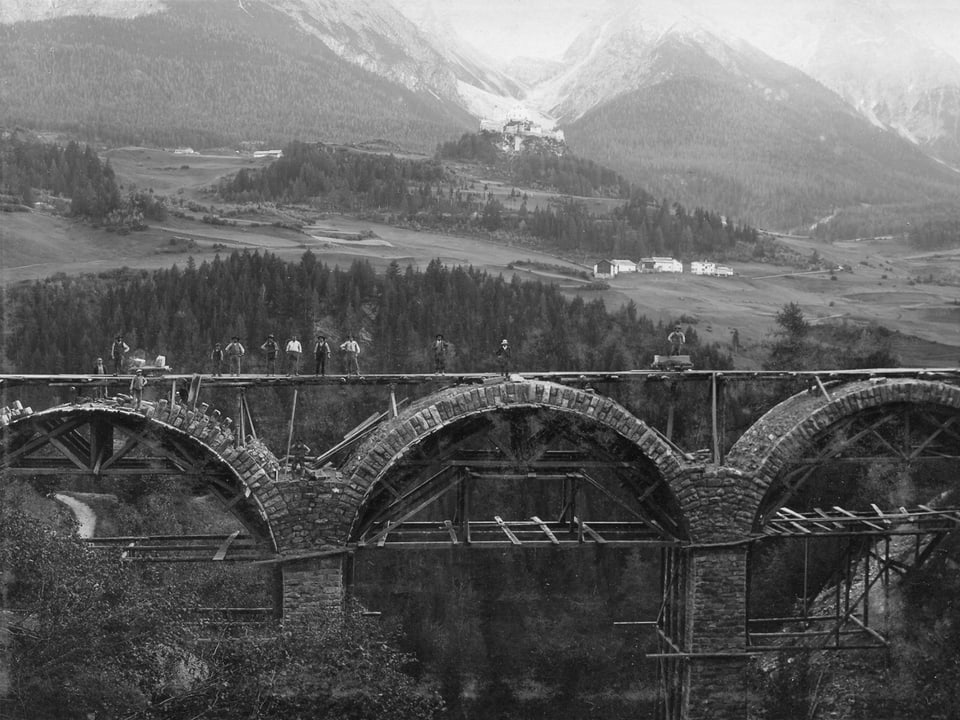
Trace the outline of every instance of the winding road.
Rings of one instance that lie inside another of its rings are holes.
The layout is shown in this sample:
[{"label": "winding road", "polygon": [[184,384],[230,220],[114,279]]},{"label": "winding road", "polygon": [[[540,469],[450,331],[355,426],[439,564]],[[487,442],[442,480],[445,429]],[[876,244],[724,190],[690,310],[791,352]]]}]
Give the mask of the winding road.
[{"label": "winding road", "polygon": [[73,497],[60,493],[54,493],[53,498],[69,507],[74,514],[78,523],[77,533],[82,538],[90,538],[94,536],[97,519],[95,512],[89,506]]}]

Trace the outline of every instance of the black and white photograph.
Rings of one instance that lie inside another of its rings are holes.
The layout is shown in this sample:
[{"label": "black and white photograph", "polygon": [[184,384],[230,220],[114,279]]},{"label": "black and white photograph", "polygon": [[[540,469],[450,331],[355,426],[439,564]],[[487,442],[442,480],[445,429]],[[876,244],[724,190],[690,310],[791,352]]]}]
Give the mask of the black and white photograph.
[{"label": "black and white photograph", "polygon": [[4,720],[904,720],[960,718],[960,43],[957,0],[153,0],[0,0],[0,717]]}]

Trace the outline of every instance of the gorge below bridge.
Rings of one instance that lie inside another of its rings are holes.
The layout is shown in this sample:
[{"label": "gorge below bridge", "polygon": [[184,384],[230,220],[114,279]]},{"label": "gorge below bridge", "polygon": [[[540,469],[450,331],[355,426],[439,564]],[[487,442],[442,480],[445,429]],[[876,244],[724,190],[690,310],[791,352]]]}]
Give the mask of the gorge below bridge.
[{"label": "gorge below bridge", "polygon": [[[147,396],[138,408],[125,393],[130,378],[77,375],[0,375],[3,478],[48,476],[196,478],[240,521],[244,530],[217,538],[92,538],[91,543],[121,546],[126,556],[166,561],[203,560],[263,563],[276,569],[276,615],[288,624],[340,605],[349,591],[352,559],[357,553],[452,547],[460,550],[648,546],[660,550],[661,611],[643,625],[658,637],[659,714],[666,719],[745,718],[748,662],[756,655],[799,649],[886,648],[884,601],[892,585],[927,561],[960,524],[956,477],[960,461],[960,370],[931,368],[780,372],[717,371],[588,373],[522,373],[503,378],[487,375],[377,375],[364,377],[167,375],[151,379]],[[752,617],[749,579],[757,548],[768,542],[814,543],[839,538],[832,585],[807,589],[793,617]],[[382,407],[320,454],[296,458],[297,399],[299,394],[357,390],[382,392]],[[282,389],[290,401],[286,447],[270,448],[255,432],[251,396],[264,388]],[[204,401],[213,393],[233,399],[228,414]],[[33,407],[40,397],[56,397],[50,407]],[[396,400],[404,388],[416,397]],[[698,446],[681,447],[680,435]]]}]

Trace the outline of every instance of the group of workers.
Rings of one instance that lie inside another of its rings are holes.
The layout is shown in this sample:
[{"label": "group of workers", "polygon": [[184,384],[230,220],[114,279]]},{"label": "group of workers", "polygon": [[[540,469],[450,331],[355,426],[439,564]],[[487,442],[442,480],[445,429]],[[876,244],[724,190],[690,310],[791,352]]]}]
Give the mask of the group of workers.
[{"label": "group of workers", "polygon": [[[240,375],[242,358],[246,355],[246,351],[238,336],[233,336],[225,348],[216,342],[210,356],[214,376],[222,376],[225,360],[233,376]],[[284,347],[286,375],[300,375],[303,348],[298,335],[293,334]],[[352,334],[338,347],[344,354],[344,371],[346,375],[360,376],[359,358],[360,345]],[[313,346],[314,375],[326,376],[327,362],[331,356],[331,348],[325,336],[317,335]],[[277,374],[280,355],[280,345],[273,334],[269,334],[259,348],[265,353],[266,375]],[[445,374],[449,344],[442,334],[437,334],[432,346],[435,374]],[[125,355],[130,349],[121,336],[117,334],[111,348],[114,377],[122,372]],[[511,349],[507,339],[503,339],[495,353],[500,373],[505,378],[509,376]],[[685,343],[685,335],[678,324],[668,336],[671,355],[679,355]],[[131,383],[131,392],[139,403],[143,386],[146,382],[141,369],[137,368]],[[102,358],[97,357],[94,374],[107,375]]]},{"label": "group of workers", "polygon": [[[225,360],[233,376],[240,375],[242,358],[246,355],[246,351],[238,336],[233,336],[225,348],[216,343],[210,355],[214,376],[223,375],[223,367]],[[283,351],[285,371],[289,375],[300,375],[303,346],[298,335],[292,335],[285,345]],[[345,373],[360,376],[359,362],[360,345],[351,334],[339,347],[344,354]],[[265,363],[266,375],[277,375],[280,356],[280,344],[273,334],[269,334],[259,348],[265,353]],[[314,375],[326,376],[327,362],[331,355],[331,348],[324,335],[317,335],[313,347],[314,367]]]},{"label": "group of workers", "polygon": [[[247,353],[238,336],[233,336],[224,349],[219,342],[215,345],[210,355],[214,376],[221,376],[225,359],[233,375],[239,375],[241,370],[241,360]],[[359,361],[360,345],[351,334],[339,347],[344,354],[345,374],[360,376]],[[294,334],[284,347],[285,365],[288,375],[299,375],[303,348],[298,336]],[[317,335],[314,344],[314,375],[325,376],[331,349],[324,335]],[[265,354],[267,375],[277,374],[280,354],[280,345],[273,334],[269,334],[260,348]],[[443,375],[446,371],[446,360],[450,345],[441,334],[437,334],[432,346],[435,373]],[[125,355],[131,350],[120,335],[116,335],[111,348],[111,356],[114,377],[123,371]],[[290,470],[295,474],[305,472],[305,459],[311,448],[299,440],[291,449]],[[144,387],[148,383],[141,367],[137,367],[130,382],[129,390],[137,410],[141,407]],[[504,378],[509,377],[511,350],[508,340],[504,338],[495,352],[500,372]],[[686,340],[679,324],[668,336],[672,355],[679,355]],[[106,375],[107,371],[102,357],[97,357],[94,371],[95,375]],[[98,397],[105,397],[106,385],[97,388]]]}]

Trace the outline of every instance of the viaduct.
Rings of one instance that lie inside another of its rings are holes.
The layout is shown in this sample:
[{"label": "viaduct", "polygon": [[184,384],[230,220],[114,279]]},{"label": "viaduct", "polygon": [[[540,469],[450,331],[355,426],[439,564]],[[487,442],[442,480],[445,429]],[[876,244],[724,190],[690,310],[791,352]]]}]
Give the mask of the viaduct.
[{"label": "viaduct", "polygon": [[[654,629],[658,636],[663,718],[693,720],[744,719],[749,657],[776,648],[763,633],[753,631],[748,609],[749,554],[754,544],[772,536],[802,539],[859,534],[884,540],[901,533],[917,537],[916,563],[960,523],[960,505],[949,490],[935,502],[922,498],[901,505],[879,498],[867,507],[805,507],[794,503],[830,469],[880,462],[911,469],[936,464],[956,470],[960,456],[960,370],[879,370],[801,373],[691,372],[553,373],[515,375],[505,379],[482,376],[374,376],[362,379],[165,376],[152,384],[170,384],[170,396],[151,398],[138,408],[123,394],[124,380],[85,376],[2,376],[0,469],[4,476],[74,473],[82,475],[165,474],[200,477],[242,523],[249,539],[223,538],[218,557],[246,548],[278,569],[282,617],[290,623],[340,603],[348,589],[344,576],[354,553],[379,547],[421,547],[438,543],[475,547],[651,544],[662,549],[662,608]],[[284,452],[274,452],[258,439],[243,400],[244,389],[273,383],[304,392],[312,385],[361,383],[390,387],[389,407],[348,433],[341,444],[308,461],[303,471],[291,473]],[[671,438],[672,406],[665,426],[644,418],[643,406],[632,412],[597,389],[625,383],[676,390],[697,386],[708,448],[682,449]],[[868,618],[869,601],[850,593],[849,586],[814,634],[793,633],[793,643],[819,642],[821,647],[883,646],[885,640]],[[472,492],[481,483],[491,481],[548,484],[558,504],[521,519],[507,508],[476,508]],[[792,391],[757,413],[746,430],[731,438],[725,400],[732,388],[767,382],[791,383]],[[80,388],[71,402],[44,409],[24,407],[14,396],[30,386]],[[205,387],[236,387],[240,399],[231,420],[202,401]],[[866,591],[891,568],[890,557],[875,553],[865,572]],[[408,383],[426,390],[417,400],[397,404],[393,390]],[[862,568],[864,557],[847,559],[847,567]],[[98,383],[116,383],[98,398]]]}]

